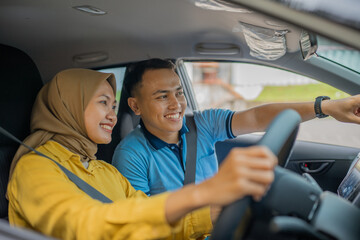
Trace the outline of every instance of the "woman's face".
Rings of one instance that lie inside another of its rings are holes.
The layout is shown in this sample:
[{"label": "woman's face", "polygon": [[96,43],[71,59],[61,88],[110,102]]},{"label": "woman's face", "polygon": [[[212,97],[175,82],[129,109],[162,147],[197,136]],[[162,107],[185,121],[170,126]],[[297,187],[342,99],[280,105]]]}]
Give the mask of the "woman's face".
[{"label": "woman's face", "polygon": [[111,140],[111,136],[112,130],[115,125],[117,121],[117,117],[115,111],[116,106],[116,102],[112,87],[111,86],[108,81],[103,81],[88,104],[85,110],[84,116],[85,120],[85,127],[89,138],[94,142],[98,144],[108,144]]}]

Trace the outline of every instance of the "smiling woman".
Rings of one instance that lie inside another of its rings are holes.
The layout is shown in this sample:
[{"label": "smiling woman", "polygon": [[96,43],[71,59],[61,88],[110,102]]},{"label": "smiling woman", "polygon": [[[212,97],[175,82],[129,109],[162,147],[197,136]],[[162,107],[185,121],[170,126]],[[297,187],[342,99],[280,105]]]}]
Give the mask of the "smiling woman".
[{"label": "smiling woman", "polygon": [[98,144],[108,144],[111,140],[111,136],[112,130],[115,125],[117,121],[117,117],[115,112],[116,106],[116,102],[114,92],[115,92],[109,82],[103,81],[95,93],[93,97],[88,104],[85,110],[85,127],[89,138],[94,142]]},{"label": "smiling woman", "polygon": [[[93,101],[93,94],[98,90],[99,86],[103,86],[109,93],[111,88],[116,90],[116,84],[115,77],[111,74],[79,69],[72,69],[63,71],[57,74],[51,82],[43,87],[39,93],[33,108],[31,122],[32,134],[25,139],[24,143],[34,148],[43,145],[49,140],[53,140],[58,142],[71,151],[80,155],[82,160],[86,160],[95,159],[95,154],[97,150],[96,143],[87,137],[87,130],[84,125],[84,112],[89,103]],[[24,147],[20,147],[15,156],[11,166],[10,176],[20,157],[30,151]],[[112,86],[100,85],[106,79]],[[114,90],[111,90],[111,95],[114,95]],[[96,124],[99,128],[99,123]]]}]

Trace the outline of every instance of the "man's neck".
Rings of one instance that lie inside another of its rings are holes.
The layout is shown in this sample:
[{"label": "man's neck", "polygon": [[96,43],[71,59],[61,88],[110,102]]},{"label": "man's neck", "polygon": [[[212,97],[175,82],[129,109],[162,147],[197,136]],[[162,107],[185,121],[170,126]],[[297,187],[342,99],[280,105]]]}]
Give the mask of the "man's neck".
[{"label": "man's neck", "polygon": [[179,142],[180,136],[179,132],[171,133],[162,135],[158,134],[155,134],[150,131],[149,132],[163,141],[169,144],[177,144]]},{"label": "man's neck", "polygon": [[163,132],[165,133],[160,132],[156,132],[149,128],[145,126],[145,125],[142,121],[142,128],[143,126],[146,130],[148,132],[154,136],[165,142],[169,144],[176,144],[179,142],[180,138],[180,132]]}]

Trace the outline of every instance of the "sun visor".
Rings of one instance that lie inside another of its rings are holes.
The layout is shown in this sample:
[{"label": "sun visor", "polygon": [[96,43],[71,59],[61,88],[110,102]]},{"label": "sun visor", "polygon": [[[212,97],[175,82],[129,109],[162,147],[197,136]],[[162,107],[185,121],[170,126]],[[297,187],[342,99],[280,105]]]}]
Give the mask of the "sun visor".
[{"label": "sun visor", "polygon": [[246,42],[250,49],[250,55],[256,58],[264,60],[275,60],[283,56],[286,52],[286,43],[285,34],[289,31],[285,30],[278,30],[260,27],[240,22],[240,28],[244,35]]}]

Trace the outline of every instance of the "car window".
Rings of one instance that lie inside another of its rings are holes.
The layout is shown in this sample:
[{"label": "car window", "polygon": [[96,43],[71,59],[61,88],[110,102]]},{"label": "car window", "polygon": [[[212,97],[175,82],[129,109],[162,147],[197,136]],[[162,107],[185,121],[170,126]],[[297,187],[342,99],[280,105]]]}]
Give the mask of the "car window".
[{"label": "car window", "polygon": [[[227,62],[196,62],[186,61],[185,65],[193,87],[196,96],[196,100],[200,110],[211,108],[224,108],[239,111],[255,106],[272,102],[290,102],[313,101],[315,97],[322,95],[326,95],[334,99],[339,99],[349,96],[347,93],[326,84],[304,76],[283,70],[255,64]],[[358,126],[354,124],[341,123],[330,117],[323,119],[315,119],[302,123],[298,135],[299,140],[348,146],[359,147],[360,143],[359,136],[360,130]]]},{"label": "car window", "polygon": [[118,111],[119,105],[121,93],[122,86],[126,69],[126,67],[116,67],[114,68],[108,68],[98,69],[98,71],[106,73],[112,73],[115,75],[116,81],[117,90],[116,93],[116,102],[117,100],[116,114]]}]

